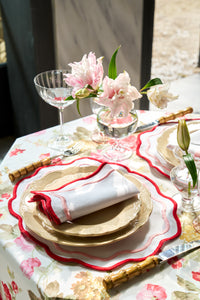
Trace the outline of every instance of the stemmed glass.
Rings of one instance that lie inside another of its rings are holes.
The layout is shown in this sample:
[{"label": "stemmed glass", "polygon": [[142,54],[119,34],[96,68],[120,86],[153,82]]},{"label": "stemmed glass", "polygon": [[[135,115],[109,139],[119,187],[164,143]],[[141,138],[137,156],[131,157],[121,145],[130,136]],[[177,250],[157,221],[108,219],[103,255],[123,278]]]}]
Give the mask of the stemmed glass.
[{"label": "stemmed glass", "polygon": [[105,135],[111,138],[115,138],[113,144],[110,139],[110,144],[103,152],[103,154],[107,159],[115,161],[121,161],[129,158],[132,154],[132,149],[129,147],[123,144],[122,139],[135,132],[138,122],[138,118],[137,114],[135,110],[129,112],[128,116],[124,116],[122,112],[116,117],[111,117],[110,109],[106,107],[100,110],[97,117],[97,122],[100,129]]},{"label": "stemmed glass", "polygon": [[37,75],[34,79],[34,83],[37,91],[43,100],[54,107],[58,108],[59,112],[60,127],[60,131],[59,135],[50,140],[48,146],[51,148],[58,150],[64,150],[71,142],[71,138],[63,133],[63,112],[66,107],[72,104],[76,100],[65,101],[66,98],[71,95],[72,88],[66,84],[64,80],[64,75],[69,72],[66,70],[53,70],[49,71],[46,71]]},{"label": "stemmed glass", "polygon": [[200,200],[198,187],[199,185],[199,179],[196,184],[194,188],[193,186],[192,179],[190,174],[187,168],[182,161],[180,165],[173,168],[170,173],[170,178],[172,182],[180,193],[177,194],[173,197],[175,201],[179,204],[179,208],[181,211],[193,213],[193,212],[200,211]]}]

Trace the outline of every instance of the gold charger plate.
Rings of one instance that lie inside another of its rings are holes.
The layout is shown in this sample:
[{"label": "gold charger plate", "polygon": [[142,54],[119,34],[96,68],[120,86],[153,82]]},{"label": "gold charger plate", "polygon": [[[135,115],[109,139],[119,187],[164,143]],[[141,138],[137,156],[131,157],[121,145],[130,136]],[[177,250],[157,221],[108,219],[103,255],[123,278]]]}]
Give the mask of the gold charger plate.
[{"label": "gold charger plate", "polygon": [[[97,246],[109,244],[127,237],[135,232],[148,221],[150,215],[152,210],[152,204],[151,197],[149,191],[145,188],[143,184],[134,178],[133,174],[125,174],[125,172],[119,171],[135,184],[140,191],[139,197],[141,202],[141,206],[136,218],[125,227],[116,231],[112,233],[99,236],[91,237],[84,237],[69,235],[65,235],[61,233],[55,231],[49,230],[43,226],[42,222],[38,215],[34,215],[33,211],[35,211],[35,203],[26,203],[27,200],[28,202],[30,190],[32,190],[34,185],[39,187],[39,181],[41,184],[41,179],[30,184],[27,189],[23,194],[21,198],[20,209],[20,213],[27,227],[31,233],[52,242],[64,245],[73,246],[79,246],[84,247],[93,246]],[[73,180],[72,177],[76,178],[78,172],[74,170],[76,168],[69,168],[63,171],[69,173],[65,175],[62,171],[55,171],[56,175],[53,174],[53,178],[60,184],[60,180],[58,181],[56,180],[62,173],[62,180],[66,180],[70,173],[70,180]],[[88,175],[91,171],[92,173],[97,167],[95,166],[85,167],[85,168],[81,170],[81,177],[85,175],[82,174]],[[45,180],[49,181],[52,177],[50,174],[47,174]],[[52,189],[52,185],[47,184]],[[80,175],[80,169],[81,168],[77,167],[79,171]],[[55,183],[53,180],[53,186]]]},{"label": "gold charger plate", "polygon": [[[177,130],[177,126],[178,125],[174,126],[165,130],[162,134],[157,140],[157,150],[159,154],[163,157],[165,161],[174,166],[178,166],[180,164],[180,160],[183,153],[179,148],[177,142],[177,147],[176,156],[173,150],[166,146],[170,145],[169,144],[170,135],[175,133],[174,132]],[[194,132],[200,129],[200,122],[198,121],[192,121],[194,122],[189,122],[187,123],[188,129],[190,133]],[[195,128],[195,126],[198,126],[198,128]]]},{"label": "gold charger plate", "polygon": [[34,206],[27,202],[33,196],[30,194],[30,190],[44,190],[57,188],[67,182],[72,181],[72,171],[74,172],[73,179],[88,175],[95,170],[93,166],[87,169],[82,170],[82,166],[78,170],[78,172],[73,168],[68,168],[59,172],[57,171],[51,173],[43,176],[40,180],[36,182],[30,183],[27,190],[22,194],[20,206],[20,211],[23,216],[23,211],[30,211],[38,220],[46,230],[53,233],[57,232],[57,233],[69,236],[77,236],[84,237],[99,236],[109,234],[122,229],[130,224],[136,217],[140,209],[141,203],[140,197],[136,196],[119,203],[113,206],[109,207],[88,215],[75,220],[71,223],[66,222],[60,225],[53,224],[46,215],[39,211],[38,207],[36,202]]}]

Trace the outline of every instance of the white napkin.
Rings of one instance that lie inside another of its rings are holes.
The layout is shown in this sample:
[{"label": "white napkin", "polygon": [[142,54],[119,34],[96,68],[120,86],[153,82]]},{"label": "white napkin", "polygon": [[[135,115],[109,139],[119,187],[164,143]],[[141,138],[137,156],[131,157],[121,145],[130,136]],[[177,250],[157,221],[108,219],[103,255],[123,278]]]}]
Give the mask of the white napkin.
[{"label": "white napkin", "polygon": [[47,215],[49,219],[57,224],[60,224],[67,221],[71,221],[82,216],[92,213],[125,200],[138,194],[140,192],[135,185],[108,164],[105,163],[100,166],[92,175],[76,180],[55,190],[47,191],[31,191],[34,195],[29,202],[40,201],[39,208]]}]

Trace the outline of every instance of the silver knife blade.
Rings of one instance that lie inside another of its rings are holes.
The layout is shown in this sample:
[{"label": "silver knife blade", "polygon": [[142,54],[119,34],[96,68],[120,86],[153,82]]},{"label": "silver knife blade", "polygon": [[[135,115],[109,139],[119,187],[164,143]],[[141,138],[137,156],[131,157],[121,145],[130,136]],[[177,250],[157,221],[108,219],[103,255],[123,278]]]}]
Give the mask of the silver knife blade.
[{"label": "silver knife blade", "polygon": [[131,266],[125,269],[123,269],[116,273],[111,273],[103,279],[103,284],[106,290],[108,290],[121,284],[129,280],[146,272],[160,264],[161,264],[165,262],[174,257],[176,257],[183,254],[198,248],[200,247],[200,240],[196,240],[191,242],[180,244],[160,253],[157,255],[153,256],[149,256],[148,258],[141,262],[134,264]]},{"label": "silver knife blade", "polygon": [[140,132],[149,130],[155,126],[159,124],[158,120],[156,120],[147,124],[141,125],[137,127],[136,132]]},{"label": "silver knife blade", "polygon": [[200,247],[200,240],[196,240],[196,241],[185,243],[175,246],[169,249],[158,254],[157,256],[162,262],[166,262],[168,260],[172,258],[183,254],[189,252],[189,251]]},{"label": "silver knife blade", "polygon": [[159,124],[164,124],[171,120],[175,120],[177,118],[193,112],[193,108],[192,107],[188,107],[188,108],[179,111],[175,113],[171,113],[168,115],[162,117],[157,120],[155,120],[149,123],[141,125],[137,127],[136,132],[140,132],[149,130],[155,126]]}]

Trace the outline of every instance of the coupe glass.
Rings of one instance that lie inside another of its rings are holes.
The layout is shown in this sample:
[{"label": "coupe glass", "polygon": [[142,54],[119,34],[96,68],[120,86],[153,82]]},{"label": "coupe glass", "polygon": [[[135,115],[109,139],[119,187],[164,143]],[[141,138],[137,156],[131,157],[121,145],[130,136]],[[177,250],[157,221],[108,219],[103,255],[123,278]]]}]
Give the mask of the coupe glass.
[{"label": "coupe glass", "polygon": [[200,211],[200,200],[198,187],[199,183],[198,180],[195,187],[193,187],[192,179],[190,174],[187,168],[184,164],[183,162],[178,166],[173,168],[170,173],[170,177],[172,182],[175,186],[179,192],[179,193],[172,197],[178,204],[178,206],[181,211],[188,212],[193,212]]},{"label": "coupe glass", "polygon": [[105,135],[111,138],[114,138],[114,141],[110,140],[110,144],[103,152],[103,154],[107,159],[115,161],[121,161],[129,158],[132,154],[132,149],[129,147],[123,144],[122,139],[135,132],[136,128],[137,128],[138,118],[137,114],[135,110],[129,112],[128,116],[124,117],[122,112],[116,117],[111,117],[110,110],[109,108],[104,108],[99,111],[97,118],[97,122],[100,129]]},{"label": "coupe glass", "polygon": [[70,136],[63,134],[63,112],[66,107],[72,104],[76,100],[65,101],[66,98],[71,95],[72,88],[65,83],[64,78],[64,74],[68,73],[68,70],[52,70],[48,71],[38,74],[34,79],[34,83],[38,93],[44,101],[53,106],[59,109],[59,113],[60,127],[60,131],[59,135],[50,140],[48,146],[51,148],[58,150],[64,150],[71,142]]}]

